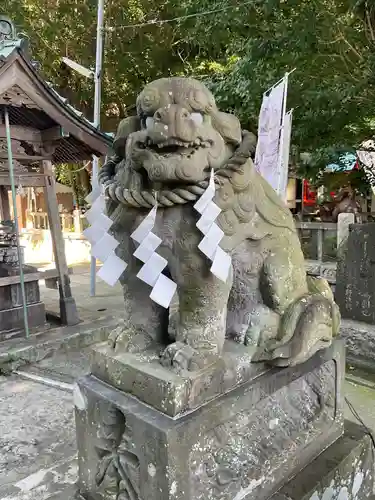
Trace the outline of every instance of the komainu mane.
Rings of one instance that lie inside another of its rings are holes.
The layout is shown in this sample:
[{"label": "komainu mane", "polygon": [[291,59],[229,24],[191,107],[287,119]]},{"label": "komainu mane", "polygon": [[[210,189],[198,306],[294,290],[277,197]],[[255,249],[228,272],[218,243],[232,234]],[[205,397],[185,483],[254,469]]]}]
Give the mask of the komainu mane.
[{"label": "komainu mane", "polygon": [[[116,350],[141,351],[156,341],[164,345],[160,362],[177,370],[194,370],[213,362],[221,353],[225,338],[231,339],[254,351],[253,360],[271,362],[279,366],[290,366],[305,361],[317,351],[330,345],[339,328],[340,316],[328,284],[323,280],[308,280],[305,273],[304,260],[292,215],[274,191],[256,171],[251,158],[255,143],[255,137],[242,129],[236,116],[218,111],[213,95],[202,83],[188,78],[159,79],[146,86],[137,99],[137,116],[125,119],[120,123],[114,145],[115,154],[100,171],[100,182],[105,185],[109,200],[107,209],[114,221],[113,232],[119,242],[118,255],[130,264],[122,277],[126,311],[125,326],[116,330],[110,337],[111,344]],[[132,255],[136,247],[129,236],[155,203],[155,192],[158,192],[158,213],[154,232],[164,241],[157,251],[168,260],[168,273],[177,284],[178,302],[173,311],[168,311],[149,300],[150,288],[135,277],[142,264]],[[216,193],[214,201],[222,210],[216,222],[226,234],[219,245],[232,256],[232,272],[226,284],[219,280],[210,272],[210,263],[197,247],[202,237],[196,226],[198,215],[192,206],[207,187],[211,169],[215,172]]]}]

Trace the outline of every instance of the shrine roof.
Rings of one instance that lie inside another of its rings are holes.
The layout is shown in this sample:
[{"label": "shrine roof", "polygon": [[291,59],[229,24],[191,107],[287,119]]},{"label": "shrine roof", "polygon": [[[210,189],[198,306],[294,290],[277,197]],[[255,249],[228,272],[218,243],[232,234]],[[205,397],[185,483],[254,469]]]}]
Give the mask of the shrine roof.
[{"label": "shrine roof", "polygon": [[18,38],[11,40],[0,40],[0,110],[7,106],[11,128],[22,128],[29,133],[33,130],[39,131],[42,138],[49,138],[55,145],[51,160],[55,163],[73,163],[84,160],[89,160],[93,154],[100,156],[106,155],[113,142],[113,135],[102,132],[80,112],[68,103],[51,85],[43,79],[27,52],[27,42],[23,39]]}]

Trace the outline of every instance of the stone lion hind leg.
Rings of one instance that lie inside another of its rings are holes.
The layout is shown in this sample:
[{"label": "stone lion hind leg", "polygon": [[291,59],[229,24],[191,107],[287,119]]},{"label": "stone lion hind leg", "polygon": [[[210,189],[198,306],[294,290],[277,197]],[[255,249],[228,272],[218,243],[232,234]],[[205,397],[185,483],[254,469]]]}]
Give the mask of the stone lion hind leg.
[{"label": "stone lion hind leg", "polygon": [[264,338],[276,337],[280,319],[280,315],[275,312],[263,303],[259,287],[259,274],[263,263],[263,259],[261,249],[261,242],[245,241],[232,253],[233,279],[233,283],[228,302],[227,327],[227,337],[241,344],[245,344],[249,349],[255,349]]},{"label": "stone lion hind leg", "polygon": [[269,361],[278,366],[289,366],[304,362],[318,351],[329,346],[337,328],[337,308],[332,299],[317,288],[313,289],[307,283],[303,259],[300,253],[299,248],[285,245],[283,250],[273,253],[265,262],[263,270],[263,283],[262,292],[266,299],[281,316],[281,321],[276,338],[268,342],[259,352],[255,359],[259,361]]}]

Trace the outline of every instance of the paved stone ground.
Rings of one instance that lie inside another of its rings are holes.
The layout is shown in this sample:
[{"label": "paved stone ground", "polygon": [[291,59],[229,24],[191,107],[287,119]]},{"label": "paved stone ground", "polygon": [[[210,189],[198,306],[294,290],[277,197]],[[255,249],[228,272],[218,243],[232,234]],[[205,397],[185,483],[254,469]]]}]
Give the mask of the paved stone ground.
[{"label": "paved stone ground", "polygon": [[[0,376],[0,500],[74,500],[70,494],[77,477],[76,449],[72,394],[72,384],[76,378],[89,372],[89,347],[78,351],[59,352],[31,366],[22,369],[8,378]],[[123,307],[120,287],[111,288],[98,282],[96,299],[89,296],[89,275],[87,270],[81,274],[72,276],[72,288],[80,310],[88,319],[104,313],[98,309],[104,309],[115,315],[120,315]],[[364,374],[351,369],[345,387],[346,395],[362,418],[366,425],[375,431],[375,379],[368,378],[364,379]],[[42,288],[43,299],[49,308],[57,310],[58,298],[57,291]],[[346,405],[346,419],[355,419]],[[56,385],[51,387],[45,383]]]},{"label": "paved stone ground", "polygon": [[[77,478],[77,472],[74,415],[71,386],[75,379],[89,371],[89,349],[79,351],[61,351],[25,369],[38,381],[25,379],[16,373],[9,377],[0,377],[0,499],[9,500],[72,500],[67,497],[66,488],[74,484]],[[108,316],[121,317],[123,310],[123,298],[120,286],[110,287],[97,279],[97,293],[95,297],[90,297],[90,279],[89,266],[75,270],[71,278],[72,292],[75,297],[81,320],[91,321]],[[58,314],[59,310],[59,295],[57,290],[47,289],[42,280],[40,284],[41,298],[45,303],[47,311]],[[48,386],[40,382],[41,377],[49,383],[54,383],[55,387]]]},{"label": "paved stone ground", "polygon": [[[88,266],[81,266],[75,269],[72,275],[70,275],[72,293],[77,305],[81,319],[92,319],[105,313],[118,313],[122,314],[123,308],[123,299],[121,287],[117,283],[113,288],[97,278],[96,294],[95,298],[90,296],[90,271]],[[44,281],[40,281],[41,300],[45,303],[46,310],[59,315],[59,295],[58,290],[45,288]]]},{"label": "paved stone ground", "polygon": [[71,393],[52,388],[14,376],[0,379],[0,498],[6,500],[44,500],[54,493],[61,491],[76,481],[77,467],[75,459],[76,452],[72,397]]}]

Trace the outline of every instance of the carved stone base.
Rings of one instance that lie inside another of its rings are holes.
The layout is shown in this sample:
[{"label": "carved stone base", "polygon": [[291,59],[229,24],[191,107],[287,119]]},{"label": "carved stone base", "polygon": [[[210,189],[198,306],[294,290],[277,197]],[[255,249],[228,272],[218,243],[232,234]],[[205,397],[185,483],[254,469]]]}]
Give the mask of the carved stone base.
[{"label": "carved stone base", "polygon": [[342,435],[343,427],[341,387],[344,373],[344,347],[339,340],[333,346],[299,367],[283,369],[267,369],[261,365],[249,367],[242,351],[242,355],[228,342],[221,365],[193,374],[175,375],[155,362],[150,364],[148,355],[138,355],[138,365],[133,355],[115,356],[104,348],[96,352],[93,371],[98,375],[99,367],[120,387],[126,383],[129,388],[127,393],[114,388],[92,375],[81,380],[75,390],[77,433],[79,456],[79,489],[84,498],[91,500],[147,500],[256,500],[267,499]]},{"label": "carved stone base", "polygon": [[374,451],[370,436],[360,427],[352,422],[346,421],[345,426],[345,434],[273,496],[271,500],[323,500],[327,499],[334,500],[361,500],[370,499],[374,500],[375,496],[374,468],[375,464]]}]

